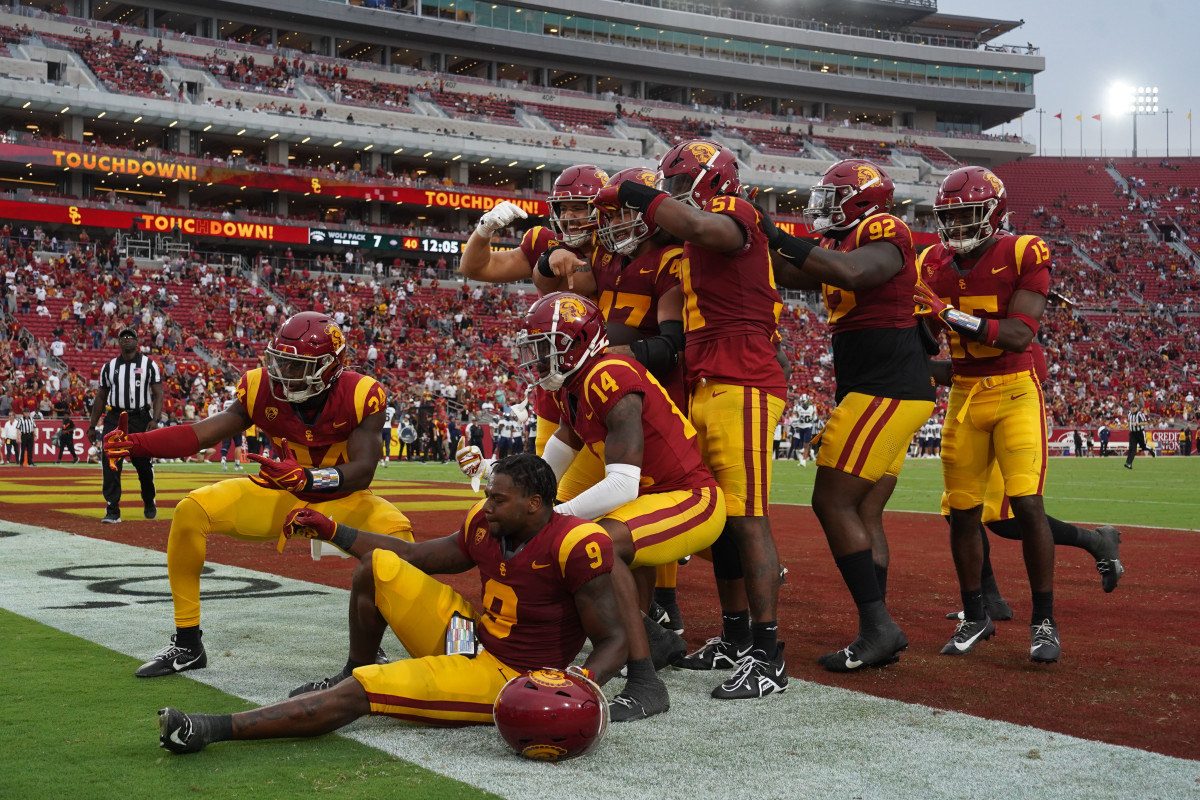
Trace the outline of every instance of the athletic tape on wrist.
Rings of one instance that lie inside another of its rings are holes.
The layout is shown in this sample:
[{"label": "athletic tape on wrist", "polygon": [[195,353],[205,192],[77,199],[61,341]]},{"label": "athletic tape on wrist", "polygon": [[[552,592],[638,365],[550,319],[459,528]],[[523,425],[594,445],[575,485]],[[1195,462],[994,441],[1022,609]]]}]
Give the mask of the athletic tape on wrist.
[{"label": "athletic tape on wrist", "polygon": [[310,470],[309,471],[310,482],[309,489],[313,491],[333,491],[340,487],[342,477],[340,471],[336,468],[323,468]]}]

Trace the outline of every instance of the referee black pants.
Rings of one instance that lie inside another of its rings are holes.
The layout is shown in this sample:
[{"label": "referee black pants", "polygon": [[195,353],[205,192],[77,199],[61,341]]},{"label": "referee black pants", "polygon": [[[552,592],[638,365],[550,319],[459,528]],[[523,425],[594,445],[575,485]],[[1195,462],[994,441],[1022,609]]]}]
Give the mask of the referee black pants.
[{"label": "referee black pants", "polygon": [[[119,504],[122,492],[121,475],[124,460],[118,464],[115,470],[110,467],[109,461],[101,451],[100,456],[103,473],[103,495],[106,502],[108,513],[119,516]],[[155,497],[154,473],[151,459],[147,457],[134,457],[129,459],[137,471],[140,484],[143,503],[150,503]],[[129,433],[139,433],[145,431],[150,420],[150,410],[128,411]],[[106,433],[115,429],[121,412],[112,408],[104,418],[104,429]]]},{"label": "referee black pants", "polygon": [[1144,431],[1131,431],[1130,434],[1129,444],[1127,453],[1126,464],[1131,466],[1135,457],[1138,453],[1143,451],[1152,453],[1147,446]]},{"label": "referee black pants", "polygon": [[35,433],[20,433],[20,449],[18,457],[18,464],[31,466],[35,465],[34,459]]}]

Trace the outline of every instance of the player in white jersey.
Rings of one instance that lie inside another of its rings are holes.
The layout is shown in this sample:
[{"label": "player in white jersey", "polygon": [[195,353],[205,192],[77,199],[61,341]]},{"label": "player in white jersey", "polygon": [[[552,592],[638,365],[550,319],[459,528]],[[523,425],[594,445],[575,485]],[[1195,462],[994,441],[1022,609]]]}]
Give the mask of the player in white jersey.
[{"label": "player in white jersey", "polygon": [[[814,430],[814,426],[817,420],[817,411],[807,394],[802,394],[794,410],[791,423],[792,449],[796,456],[799,466],[804,467],[811,456],[811,446]],[[804,448],[801,455],[800,448]]]},{"label": "player in white jersey", "polygon": [[386,465],[390,460],[390,456],[393,422],[397,412],[394,404],[389,403],[385,408],[384,424],[382,430],[383,458],[381,464]]}]

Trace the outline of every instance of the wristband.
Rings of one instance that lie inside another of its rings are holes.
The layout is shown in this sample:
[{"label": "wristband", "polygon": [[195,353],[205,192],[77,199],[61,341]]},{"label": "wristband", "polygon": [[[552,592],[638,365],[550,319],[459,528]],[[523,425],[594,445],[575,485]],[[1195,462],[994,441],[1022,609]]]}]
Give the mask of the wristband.
[{"label": "wristband", "polygon": [[356,540],[359,532],[357,529],[348,526],[335,523],[335,531],[333,535],[330,539],[331,544],[348,553]]},{"label": "wristband", "polygon": [[796,237],[776,228],[777,233],[769,238],[769,246],[796,267],[801,268],[807,259],[810,252],[818,248],[818,244],[812,240]]},{"label": "wristband", "polygon": [[545,277],[554,278],[555,274],[549,264],[550,255],[561,246],[555,246],[543,252],[539,257],[536,264],[537,271]]},{"label": "wristband", "polygon": [[954,307],[949,307],[944,312],[943,319],[947,326],[959,334],[976,341],[982,341],[984,334],[980,332],[985,331],[984,320],[980,318],[966,313]]},{"label": "wristband", "polygon": [[1027,314],[1020,312],[1013,312],[1008,315],[1009,319],[1019,320],[1031,329],[1035,336],[1039,330],[1040,324],[1038,320]]},{"label": "wristband", "polygon": [[641,212],[648,222],[656,206],[668,197],[667,193],[633,180],[622,182],[618,190],[617,198],[620,203],[627,207]]},{"label": "wristband", "polygon": [[336,468],[325,468],[308,470],[309,481],[305,490],[321,492],[326,491],[335,491],[340,487],[342,478],[340,470]]}]

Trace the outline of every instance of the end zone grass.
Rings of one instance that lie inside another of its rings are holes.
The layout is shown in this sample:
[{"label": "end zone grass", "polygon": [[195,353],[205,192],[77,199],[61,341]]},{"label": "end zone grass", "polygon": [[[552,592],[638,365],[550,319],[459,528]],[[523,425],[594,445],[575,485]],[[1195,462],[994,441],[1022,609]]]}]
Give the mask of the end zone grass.
[{"label": "end zone grass", "polygon": [[334,734],[312,739],[217,744],[195,755],[175,756],[157,748],[158,731],[155,710],[168,705],[213,713],[234,712],[250,708],[252,704],[182,676],[149,680],[133,679],[134,659],[0,609],[0,696],[0,751],[8,755],[0,775],[0,798],[88,798],[96,800],[135,798],[197,796],[267,800],[298,797],[347,798],[402,797],[417,800],[496,797]]}]

